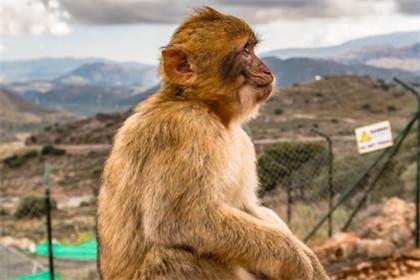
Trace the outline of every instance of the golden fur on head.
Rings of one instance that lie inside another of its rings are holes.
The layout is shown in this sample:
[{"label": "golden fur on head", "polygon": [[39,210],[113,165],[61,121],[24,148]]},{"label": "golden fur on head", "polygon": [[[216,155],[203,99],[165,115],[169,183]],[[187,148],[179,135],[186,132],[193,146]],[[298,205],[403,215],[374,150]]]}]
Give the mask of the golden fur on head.
[{"label": "golden fur on head", "polygon": [[[236,17],[223,14],[209,7],[195,9],[194,14],[186,19],[176,30],[167,46],[163,49],[160,70],[165,94],[206,103],[209,109],[215,113],[227,127],[233,120],[242,121],[256,115],[258,108],[254,102],[248,103],[241,102],[239,93],[243,86],[243,79],[225,79],[224,74],[227,58],[235,53],[240,52],[241,46],[248,42],[255,45],[258,41],[254,32],[246,22]],[[177,50],[181,50],[185,57],[183,57],[194,71],[194,75],[180,78],[169,75],[166,68],[174,69],[170,60],[163,55]]]},{"label": "golden fur on head", "polygon": [[[195,13],[189,17],[177,28],[170,41],[167,47],[174,46],[179,46],[183,48],[187,54],[190,61],[196,68],[198,76],[194,84],[190,85],[195,89],[206,88],[204,96],[199,96],[201,93],[195,92],[194,99],[210,100],[221,94],[221,90],[225,95],[226,85],[221,77],[222,71],[222,63],[224,58],[237,47],[238,43],[250,40],[256,43],[257,39],[254,33],[248,24],[240,19],[229,15],[225,15],[209,7],[195,9]],[[169,85],[172,84],[162,69],[162,63],[161,62],[161,72],[164,84]]]}]

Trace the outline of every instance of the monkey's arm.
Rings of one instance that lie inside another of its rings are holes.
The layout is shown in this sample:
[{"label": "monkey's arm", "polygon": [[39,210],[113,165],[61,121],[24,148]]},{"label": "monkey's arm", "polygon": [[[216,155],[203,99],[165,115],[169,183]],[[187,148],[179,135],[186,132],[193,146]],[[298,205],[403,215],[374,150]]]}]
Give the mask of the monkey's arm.
[{"label": "monkey's arm", "polygon": [[307,280],[313,278],[313,270],[309,259],[293,239],[265,223],[239,210],[222,205],[215,205],[203,204],[198,201],[194,203],[200,208],[189,207],[189,211],[177,217],[176,223],[169,223],[172,227],[161,228],[159,239],[165,242],[167,246],[186,246],[192,248],[199,254],[207,254],[232,264],[239,265],[249,271],[261,273],[273,279],[292,280]]},{"label": "monkey's arm", "polygon": [[291,236],[299,246],[303,249],[305,253],[311,260],[312,265],[314,269],[314,279],[319,280],[329,279],[328,275],[317,257],[312,251],[309,247],[293,235],[293,234],[287,225],[275,212],[270,209],[260,205],[255,205],[251,204],[247,207],[246,211],[252,215],[258,218],[268,222],[276,226],[283,232]]},{"label": "monkey's arm", "polygon": [[160,129],[144,135],[156,134],[156,148],[149,149],[150,153],[147,158],[147,163],[142,170],[145,180],[141,208],[143,215],[142,225],[146,242],[174,248],[191,248],[198,254],[211,256],[233,266],[239,265],[249,271],[258,272],[274,279],[291,280],[307,280],[313,278],[313,269],[309,258],[290,236],[282,232],[272,225],[224,203],[223,190],[235,183],[227,170],[231,145],[229,137],[224,136],[224,128],[217,127],[200,115],[190,110],[188,118],[183,115],[178,119],[166,117],[156,129]]}]

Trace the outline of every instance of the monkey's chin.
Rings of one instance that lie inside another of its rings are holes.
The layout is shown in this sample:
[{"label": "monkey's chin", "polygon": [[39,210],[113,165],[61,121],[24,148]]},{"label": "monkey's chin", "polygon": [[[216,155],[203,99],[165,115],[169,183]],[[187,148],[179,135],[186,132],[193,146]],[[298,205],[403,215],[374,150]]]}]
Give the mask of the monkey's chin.
[{"label": "monkey's chin", "polygon": [[271,83],[270,85],[262,87],[256,87],[256,99],[257,103],[260,103],[266,101],[271,95],[273,91],[273,86]]}]

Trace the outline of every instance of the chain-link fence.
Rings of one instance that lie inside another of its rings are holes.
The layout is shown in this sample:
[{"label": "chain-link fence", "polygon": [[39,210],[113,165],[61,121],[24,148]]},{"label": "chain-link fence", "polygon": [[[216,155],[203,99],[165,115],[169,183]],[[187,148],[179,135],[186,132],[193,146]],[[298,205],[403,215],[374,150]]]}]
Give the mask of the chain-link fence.
[{"label": "chain-link fence", "polygon": [[[405,125],[394,130],[394,145],[387,149],[364,154],[356,153],[356,139],[346,138],[332,135],[313,128],[310,132],[320,137],[306,141],[290,141],[273,143],[267,147],[259,158],[258,164],[262,190],[262,199],[265,204],[275,209],[297,235],[312,244],[317,244],[324,241],[334,233],[349,230],[353,224],[358,225],[359,218],[363,217],[368,208],[373,206],[393,197],[398,197],[418,204],[418,198],[419,184],[417,174],[418,165],[417,161],[418,141],[417,126],[419,115],[415,112]],[[418,237],[419,229],[418,225],[411,241]],[[413,87],[408,85],[410,90],[418,96]]]},{"label": "chain-link fence", "polygon": [[[394,145],[389,148],[361,155],[357,151],[353,128],[368,124],[364,118],[356,119],[351,125],[338,129],[323,129],[314,126],[304,131],[305,137],[292,137],[260,141],[256,138],[255,143],[259,145],[258,170],[261,186],[260,195],[262,203],[276,211],[299,237],[313,244],[321,243],[333,234],[345,230],[351,230],[378,203],[395,196],[418,203],[418,134],[419,112],[405,119],[397,118],[391,120],[394,137]],[[50,193],[40,191],[42,185],[54,187],[56,181],[50,182],[49,169],[43,169],[46,159],[41,152],[29,150],[7,163],[13,166],[28,158],[39,156],[37,184],[38,191],[37,195],[27,194],[18,203],[13,213],[5,214],[2,236],[13,235],[20,238],[20,247],[23,238],[30,236],[36,242],[28,246],[21,246],[26,250],[10,252],[9,247],[0,246],[0,279],[11,279],[19,275],[32,275],[33,278],[16,278],[19,279],[49,279],[48,269],[56,272],[55,279],[96,279],[96,250],[94,217],[95,213],[95,201],[79,201],[79,207],[65,212],[57,209],[56,200],[61,194],[52,191],[50,200],[46,200]],[[99,177],[101,170],[96,162],[91,166],[82,166],[82,157],[75,156],[74,161],[79,168],[92,169],[92,177]],[[52,173],[61,172],[59,168],[64,168],[59,161],[54,159],[52,163]],[[69,185],[73,186],[75,178],[81,178],[75,170],[65,170],[65,173],[75,172],[74,176],[67,179]],[[323,120],[322,113],[310,119]],[[97,162],[103,162],[105,155],[100,155]],[[60,151],[49,150],[43,153],[60,153]],[[46,219],[51,213],[51,223]],[[54,256],[48,261],[52,251]]]}]

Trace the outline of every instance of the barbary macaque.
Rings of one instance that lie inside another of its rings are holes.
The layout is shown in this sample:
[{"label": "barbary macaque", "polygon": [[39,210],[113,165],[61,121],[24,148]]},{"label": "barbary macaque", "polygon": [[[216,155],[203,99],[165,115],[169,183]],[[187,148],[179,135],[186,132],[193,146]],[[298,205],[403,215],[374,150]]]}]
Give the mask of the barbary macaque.
[{"label": "barbary macaque", "polygon": [[103,279],[269,279],[294,280],[329,279],[315,255],[291,233],[286,224],[272,211],[260,205],[256,193],[258,186],[255,151],[251,140],[240,126],[256,114],[261,104],[268,99],[272,91],[274,78],[272,72],[253,52],[258,40],[249,25],[242,20],[206,7],[198,9],[178,27],[167,46],[163,48],[160,67],[161,88],[157,93],[138,105],[116,134],[113,148],[105,167],[98,202],[99,268]]}]

